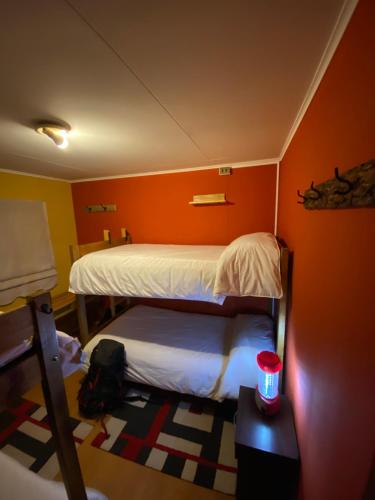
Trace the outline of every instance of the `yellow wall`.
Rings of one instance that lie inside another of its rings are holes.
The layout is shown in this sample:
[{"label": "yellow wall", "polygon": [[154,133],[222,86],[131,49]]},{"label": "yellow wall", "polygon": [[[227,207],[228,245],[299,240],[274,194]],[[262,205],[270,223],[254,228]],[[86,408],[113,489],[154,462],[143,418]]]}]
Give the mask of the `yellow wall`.
[{"label": "yellow wall", "polygon": [[55,258],[58,275],[58,284],[51,292],[53,296],[67,291],[68,286],[70,266],[69,245],[76,243],[77,239],[70,184],[66,182],[52,180],[29,176],[0,172],[0,198],[4,198],[36,200],[42,200],[46,202],[51,237]]}]

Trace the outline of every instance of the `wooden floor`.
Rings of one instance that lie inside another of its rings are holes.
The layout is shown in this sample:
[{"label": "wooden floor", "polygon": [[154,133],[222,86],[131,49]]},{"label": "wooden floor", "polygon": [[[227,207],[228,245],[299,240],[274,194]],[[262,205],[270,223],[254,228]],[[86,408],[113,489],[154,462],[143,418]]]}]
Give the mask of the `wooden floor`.
[{"label": "wooden floor", "polygon": [[[86,486],[98,489],[108,496],[109,500],[141,500],[145,499],[168,500],[183,500],[187,499],[202,500],[231,500],[231,496],[198,486],[186,481],[181,480],[116,456],[110,453],[91,446],[90,443],[100,429],[100,425],[93,420],[86,421],[95,425],[94,429],[78,448],[79,459]],[[82,373],[76,372],[65,380],[68,402],[71,416],[84,420],[78,413],[78,408],[76,398]],[[44,406],[43,394],[39,385],[25,394],[25,398]]]}]

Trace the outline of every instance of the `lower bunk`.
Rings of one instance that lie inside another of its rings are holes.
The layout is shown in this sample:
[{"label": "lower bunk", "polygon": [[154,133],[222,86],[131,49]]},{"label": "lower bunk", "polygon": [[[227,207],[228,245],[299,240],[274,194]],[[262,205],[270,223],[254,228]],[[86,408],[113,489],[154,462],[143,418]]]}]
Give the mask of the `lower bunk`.
[{"label": "lower bunk", "polygon": [[87,343],[84,349],[85,357],[84,369],[88,370],[91,354],[93,350],[102,339],[111,339],[122,343],[125,347],[127,367],[124,374],[127,380],[156,387],[162,389],[221,401],[225,399],[238,399],[240,385],[255,387],[257,382],[257,371],[256,356],[261,351],[275,351],[273,320],[266,315],[250,314],[239,314],[232,318],[203,314],[180,312],[141,305],[136,305],[113,321]]}]

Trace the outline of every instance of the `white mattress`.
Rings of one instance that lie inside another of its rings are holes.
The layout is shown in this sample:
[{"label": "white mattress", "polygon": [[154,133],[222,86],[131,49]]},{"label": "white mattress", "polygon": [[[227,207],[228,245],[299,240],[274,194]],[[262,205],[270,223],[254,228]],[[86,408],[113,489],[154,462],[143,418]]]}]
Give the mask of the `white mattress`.
[{"label": "white mattress", "polygon": [[130,244],[88,254],[79,259],[73,264],[70,275],[70,292],[81,294],[158,298],[168,298],[205,301],[220,304],[224,302],[225,297],[213,293],[215,281],[217,262],[226,246],[167,245],[149,244]]},{"label": "white mattress", "polygon": [[239,315],[234,319],[216,316],[178,312],[144,306],[136,306],[112,322],[89,342],[84,349],[86,356],[84,367],[88,369],[91,352],[100,340],[104,338],[115,340],[124,344],[128,366],[125,374],[129,380],[183,393],[219,400],[226,398],[237,399],[240,385],[255,387],[257,380],[256,354],[263,350],[274,350],[272,320],[266,316],[258,315]]}]

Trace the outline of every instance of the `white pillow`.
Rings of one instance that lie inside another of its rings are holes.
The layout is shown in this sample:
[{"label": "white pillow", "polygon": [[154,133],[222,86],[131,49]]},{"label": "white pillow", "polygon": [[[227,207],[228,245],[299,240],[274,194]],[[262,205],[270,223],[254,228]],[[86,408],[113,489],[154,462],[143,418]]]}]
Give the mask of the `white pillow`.
[{"label": "white pillow", "polygon": [[228,359],[225,371],[220,381],[220,385],[218,393],[221,399],[238,399],[241,385],[254,388],[257,386],[258,371],[256,357],[258,353],[264,350],[269,351],[275,351],[273,325],[272,319],[266,315],[252,314],[238,314],[233,321],[233,329],[232,342]]},{"label": "white pillow", "polygon": [[270,233],[261,232],[245,235],[239,237],[229,244],[220,256],[216,272],[214,291],[214,295],[239,296],[249,296],[273,298],[282,298],[282,291],[280,269],[280,251],[276,238]]}]

